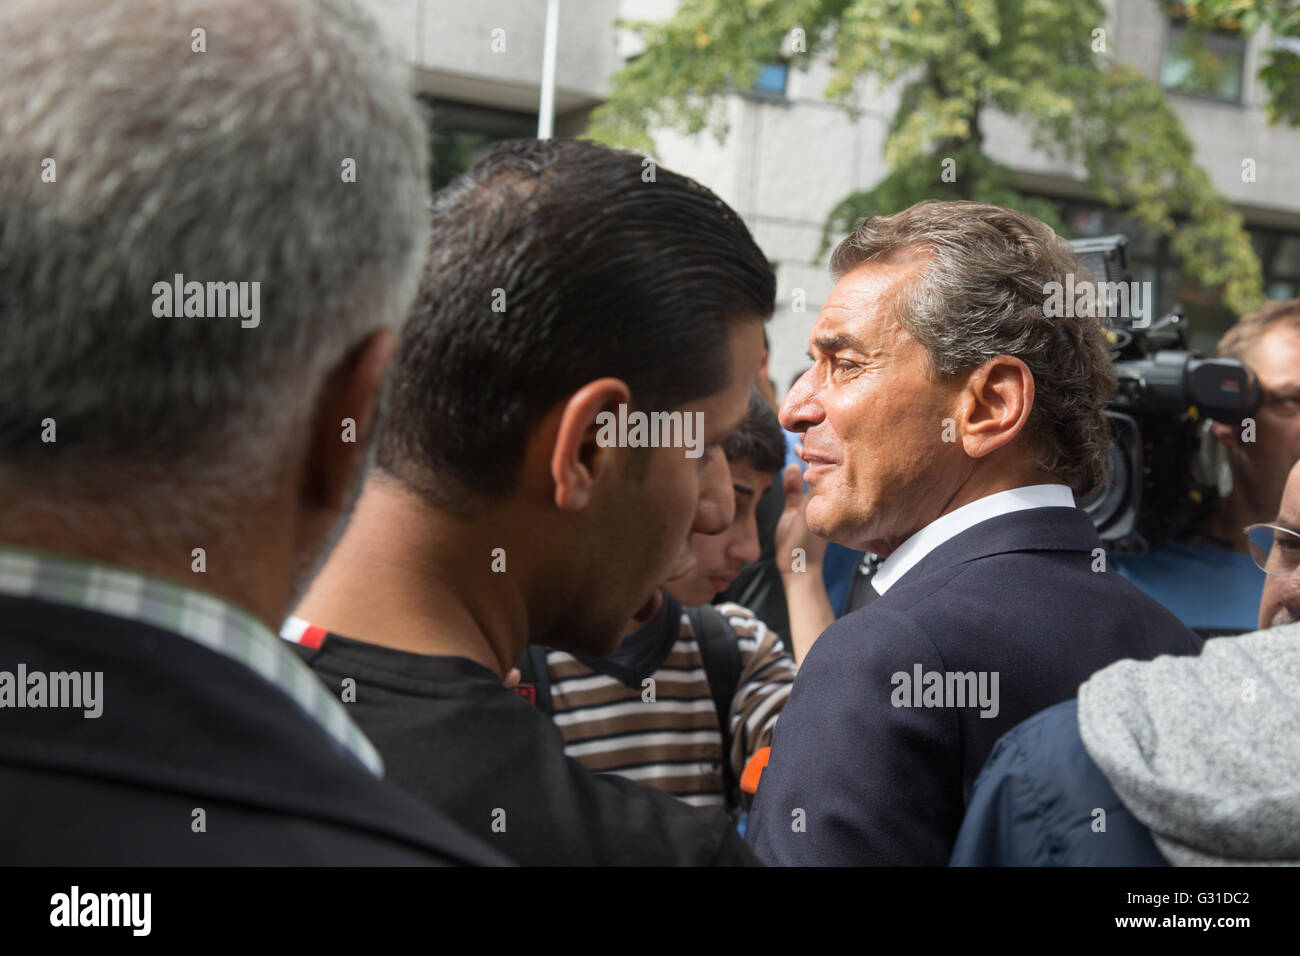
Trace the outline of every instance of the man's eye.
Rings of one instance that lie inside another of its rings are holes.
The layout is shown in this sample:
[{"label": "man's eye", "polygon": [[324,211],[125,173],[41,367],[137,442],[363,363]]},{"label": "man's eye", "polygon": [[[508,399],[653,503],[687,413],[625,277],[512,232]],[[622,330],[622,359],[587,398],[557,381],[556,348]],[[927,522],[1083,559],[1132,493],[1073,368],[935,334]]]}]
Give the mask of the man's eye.
[{"label": "man's eye", "polygon": [[1293,536],[1279,534],[1275,535],[1274,544],[1283,550],[1293,552],[1300,549],[1300,539]]}]

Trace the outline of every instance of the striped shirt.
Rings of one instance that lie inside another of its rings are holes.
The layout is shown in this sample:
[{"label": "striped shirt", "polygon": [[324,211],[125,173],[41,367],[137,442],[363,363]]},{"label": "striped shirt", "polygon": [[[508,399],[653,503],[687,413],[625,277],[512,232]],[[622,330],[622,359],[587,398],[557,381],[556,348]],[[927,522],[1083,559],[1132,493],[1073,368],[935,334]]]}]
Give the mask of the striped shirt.
[{"label": "striped shirt", "polygon": [[[664,629],[671,644],[658,667],[647,674],[631,675],[632,683],[604,672],[604,661],[588,663],[560,650],[546,651],[554,720],[563,734],[566,753],[593,771],[613,773],[666,791],[693,805],[727,809],[722,772],[723,738],[703,662],[688,615],[674,602],[666,602],[667,612],[680,611],[680,623],[675,634]],[[732,746],[727,757],[738,781],[750,759],[770,743],[776,720],[789,695],[795,672],[795,662],[776,634],[746,608],[725,603],[717,608],[727,619],[738,641],[741,659],[740,675],[730,707]]]}]

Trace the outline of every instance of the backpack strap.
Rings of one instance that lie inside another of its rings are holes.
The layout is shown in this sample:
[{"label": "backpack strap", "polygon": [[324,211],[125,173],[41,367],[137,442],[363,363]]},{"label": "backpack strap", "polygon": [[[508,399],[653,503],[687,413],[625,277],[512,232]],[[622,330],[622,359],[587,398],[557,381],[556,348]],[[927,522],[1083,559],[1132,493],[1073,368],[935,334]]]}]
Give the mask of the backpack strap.
[{"label": "backpack strap", "polygon": [[738,685],[741,669],[741,656],[737,638],[730,624],[722,613],[712,606],[705,605],[685,608],[700,652],[722,734],[723,746],[723,780],[729,806],[736,807],[743,806],[743,797],[730,760],[732,738],[730,727],[730,714],[732,702]]},{"label": "backpack strap", "polygon": [[521,673],[520,683],[515,690],[541,712],[549,717],[553,715],[553,704],[550,691],[549,668],[546,650],[544,646],[529,644],[516,665]]}]

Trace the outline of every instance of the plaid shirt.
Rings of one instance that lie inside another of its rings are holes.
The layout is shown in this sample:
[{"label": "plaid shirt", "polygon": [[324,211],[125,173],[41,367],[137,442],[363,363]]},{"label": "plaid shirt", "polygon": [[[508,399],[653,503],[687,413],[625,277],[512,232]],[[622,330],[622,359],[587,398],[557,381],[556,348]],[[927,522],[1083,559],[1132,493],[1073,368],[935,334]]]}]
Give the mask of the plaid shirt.
[{"label": "plaid shirt", "polygon": [[196,642],[251,669],[290,698],[345,752],[378,776],[383,776],[383,763],[378,753],[341,704],[283,641],[247,612],[215,597],[128,570],[0,546],[0,594],[37,599],[119,617],[157,627]]}]

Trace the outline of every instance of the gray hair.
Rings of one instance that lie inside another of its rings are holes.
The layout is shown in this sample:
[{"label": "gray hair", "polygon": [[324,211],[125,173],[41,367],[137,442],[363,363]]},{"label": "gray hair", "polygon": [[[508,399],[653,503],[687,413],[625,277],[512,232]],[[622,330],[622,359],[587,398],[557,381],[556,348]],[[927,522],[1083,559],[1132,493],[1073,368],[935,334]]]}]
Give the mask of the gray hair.
[{"label": "gray hair", "polygon": [[1067,242],[1042,221],[1013,209],[962,201],[924,201],[894,215],[865,218],[834,251],[830,266],[838,279],[868,261],[884,261],[909,253],[920,253],[928,261],[919,277],[902,289],[893,305],[898,322],[927,349],[932,374],[944,380],[1002,354],[1020,358],[1034,375],[1035,401],[1024,430],[1034,446],[1034,463],[1084,496],[1102,486],[1106,477],[1106,454],[1112,442],[1104,410],[1116,387],[1102,322],[1095,314],[1047,318],[1045,306],[1047,283],[1064,281],[1067,272],[1086,282],[1092,279]]},{"label": "gray hair", "polygon": [[[400,327],[418,284],[428,231],[427,134],[408,84],[407,68],[351,0],[7,0],[0,8],[0,357],[0,468],[20,476],[88,474],[130,462],[125,471],[172,468],[191,481],[218,472],[266,475],[295,429],[303,429],[325,379],[376,329]],[[154,285],[178,274],[188,282],[260,282],[260,323],[246,328],[239,318],[156,317]],[[56,442],[41,441],[45,419],[55,420]],[[54,182],[42,179],[46,159],[54,160]],[[355,162],[355,182],[344,181],[345,161]],[[207,52],[195,51],[201,28]]]}]

